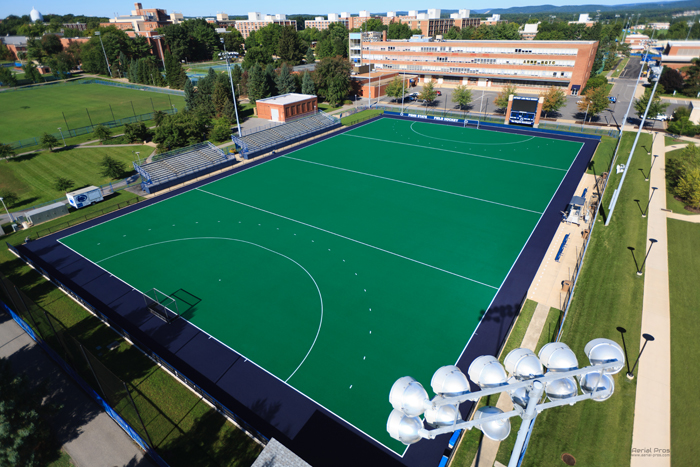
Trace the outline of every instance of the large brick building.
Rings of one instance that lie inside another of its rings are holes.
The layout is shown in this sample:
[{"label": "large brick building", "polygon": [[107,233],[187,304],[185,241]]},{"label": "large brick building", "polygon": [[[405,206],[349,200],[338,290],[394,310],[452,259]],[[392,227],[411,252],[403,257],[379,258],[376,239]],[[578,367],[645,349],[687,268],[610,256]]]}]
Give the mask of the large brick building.
[{"label": "large brick building", "polygon": [[662,56],[662,64],[671,68],[678,69],[682,68],[691,64],[693,58],[697,58],[700,57],[700,41],[669,41],[664,50]]},{"label": "large brick building", "polygon": [[415,37],[409,40],[362,41],[362,64],[370,63],[379,71],[398,71],[416,76],[421,82],[432,81],[445,86],[467,85],[477,87],[503,86],[513,84],[524,90],[531,87],[535,91],[553,86],[564,88],[572,94],[578,94],[590,76],[598,45],[598,41],[492,41],[488,40],[470,41],[455,40],[437,41],[424,37]]}]

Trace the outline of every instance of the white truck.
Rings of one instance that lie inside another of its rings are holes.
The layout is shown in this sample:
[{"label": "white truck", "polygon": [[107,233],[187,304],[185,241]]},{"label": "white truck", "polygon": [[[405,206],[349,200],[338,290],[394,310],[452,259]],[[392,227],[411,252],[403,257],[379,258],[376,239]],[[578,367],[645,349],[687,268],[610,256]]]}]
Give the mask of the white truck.
[{"label": "white truck", "polygon": [[98,187],[90,186],[85,188],[67,193],[66,196],[71,206],[78,209],[103,200],[101,189]]}]

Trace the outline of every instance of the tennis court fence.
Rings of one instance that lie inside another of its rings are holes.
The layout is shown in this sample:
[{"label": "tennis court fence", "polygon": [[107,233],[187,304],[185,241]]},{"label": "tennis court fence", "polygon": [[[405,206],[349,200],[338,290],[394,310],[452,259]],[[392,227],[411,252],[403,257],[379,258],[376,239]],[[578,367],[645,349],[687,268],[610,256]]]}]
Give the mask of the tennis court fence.
[{"label": "tennis court fence", "polygon": [[[154,120],[155,112],[150,112],[144,114],[98,123],[91,125],[72,129],[68,129],[61,134],[61,132],[49,133],[61,143],[66,138],[80,136],[92,133],[95,127],[101,125],[110,128],[117,128],[127,124]],[[41,143],[41,137],[34,137],[32,138],[24,139],[8,143],[12,149],[18,149],[28,147],[39,146]],[[177,113],[177,109],[166,109],[161,111],[169,116]]]},{"label": "tennis court fence", "polygon": [[[26,325],[25,331],[33,333],[41,339],[51,351],[59,355],[69,368],[87,384],[83,386],[110,403],[112,410],[124,420],[130,430],[124,429],[144,450],[155,455],[154,460],[161,459],[156,451],[166,448],[167,436],[163,437],[163,433],[172,433],[189,429],[181,427],[152,400],[135,386],[118,376],[103,364],[100,355],[96,356],[80,343],[64,325],[49,312],[29,298],[26,294],[0,273],[0,293],[7,296]],[[251,438],[264,446],[270,440],[192,381],[143,343],[57,278],[25,256],[11,244],[7,243],[7,247],[17,256],[63,292],[71,297],[154,363],[164,369],[237,426]],[[201,451],[200,457],[205,465],[218,465],[217,461],[196,444],[189,447]],[[142,417],[144,413],[158,420],[158,425],[150,430],[146,427],[156,425],[151,421],[145,425]],[[122,343],[116,342],[106,347],[107,352],[117,347]],[[164,467],[169,466],[163,461],[159,466]]]}]

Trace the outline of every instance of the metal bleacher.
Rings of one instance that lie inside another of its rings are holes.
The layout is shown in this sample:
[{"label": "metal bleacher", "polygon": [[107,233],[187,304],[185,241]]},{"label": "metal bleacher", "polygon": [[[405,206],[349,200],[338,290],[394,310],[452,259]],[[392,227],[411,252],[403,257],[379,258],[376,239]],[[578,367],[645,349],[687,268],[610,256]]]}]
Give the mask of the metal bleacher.
[{"label": "metal bleacher", "polygon": [[321,111],[319,111],[313,114],[301,117],[283,124],[275,125],[270,127],[266,126],[258,131],[254,131],[246,134],[239,139],[245,143],[250,154],[268,151],[305,139],[314,135],[334,128],[340,126],[340,120],[336,117],[327,114]]},{"label": "metal bleacher", "polygon": [[140,165],[134,162],[134,167],[143,179],[142,188],[146,191],[151,192],[153,187],[185,178],[189,175],[197,173],[206,172],[209,167],[213,170],[233,158],[208,141],[154,156],[151,161]]}]

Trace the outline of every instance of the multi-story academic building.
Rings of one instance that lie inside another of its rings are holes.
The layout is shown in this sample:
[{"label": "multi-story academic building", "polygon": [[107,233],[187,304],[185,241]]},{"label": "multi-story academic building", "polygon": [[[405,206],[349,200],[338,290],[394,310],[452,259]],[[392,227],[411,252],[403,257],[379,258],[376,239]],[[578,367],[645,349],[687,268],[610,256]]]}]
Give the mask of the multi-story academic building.
[{"label": "multi-story academic building", "polygon": [[590,76],[598,45],[598,41],[506,41],[476,40],[470,41],[454,40],[436,41],[428,37],[416,36],[409,40],[362,41],[362,64],[372,64],[376,70],[405,72],[417,77],[421,82],[429,80],[441,85],[465,85],[477,87],[503,86],[511,83],[521,88],[547,88],[553,86],[564,88],[571,94],[578,94]]},{"label": "multi-story academic building", "polygon": [[252,31],[256,31],[270,24],[274,23],[284,27],[289,25],[295,29],[297,28],[296,20],[286,20],[286,14],[267,15],[263,16],[260,12],[248,12],[248,20],[236,20],[234,26],[241,34],[244,39],[248,37]]}]

